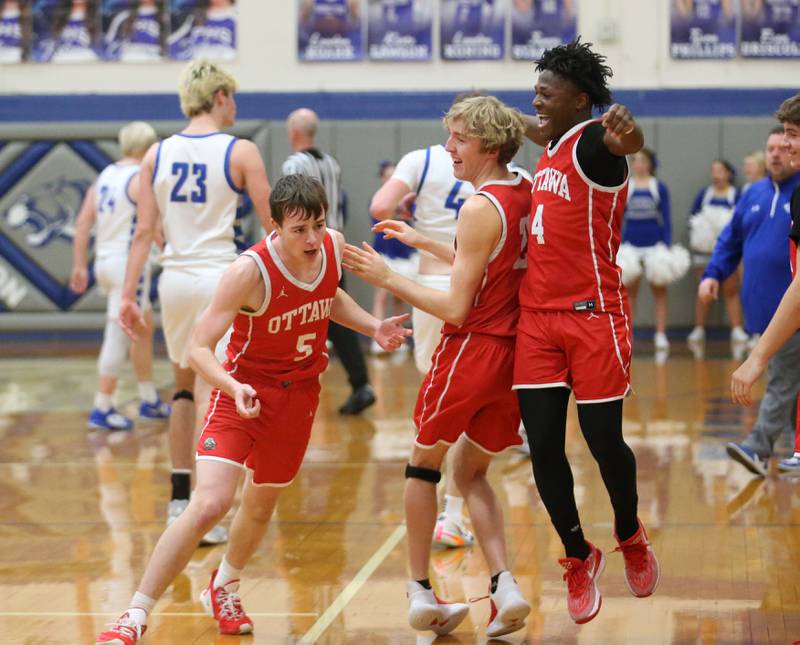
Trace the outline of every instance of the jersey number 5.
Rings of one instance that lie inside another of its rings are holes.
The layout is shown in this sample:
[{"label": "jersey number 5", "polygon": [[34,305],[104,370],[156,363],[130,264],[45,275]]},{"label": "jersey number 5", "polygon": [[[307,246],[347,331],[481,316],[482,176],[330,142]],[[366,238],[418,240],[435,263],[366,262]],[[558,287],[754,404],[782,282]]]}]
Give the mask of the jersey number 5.
[{"label": "jersey number 5", "polygon": [[317,333],[310,333],[298,336],[296,349],[299,355],[292,359],[296,362],[301,361],[309,357],[313,351],[313,342],[316,338]]},{"label": "jersey number 5", "polygon": [[195,179],[195,188],[188,196],[182,191],[189,174],[190,164],[182,162],[175,162],[172,166],[172,175],[177,177],[176,181],[170,196],[170,201],[175,202],[185,202],[189,199],[194,203],[206,203],[206,189],[207,165],[199,163],[191,164],[191,173]]}]

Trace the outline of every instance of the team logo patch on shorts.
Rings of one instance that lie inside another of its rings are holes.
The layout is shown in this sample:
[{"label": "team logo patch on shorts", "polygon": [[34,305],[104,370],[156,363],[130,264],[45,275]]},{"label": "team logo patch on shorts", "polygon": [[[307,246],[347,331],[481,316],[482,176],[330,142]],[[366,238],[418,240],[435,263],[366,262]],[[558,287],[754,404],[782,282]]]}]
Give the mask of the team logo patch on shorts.
[{"label": "team logo patch on shorts", "polygon": [[217,443],[214,438],[210,437],[204,441],[203,446],[204,449],[209,451],[213,450],[217,447]]}]

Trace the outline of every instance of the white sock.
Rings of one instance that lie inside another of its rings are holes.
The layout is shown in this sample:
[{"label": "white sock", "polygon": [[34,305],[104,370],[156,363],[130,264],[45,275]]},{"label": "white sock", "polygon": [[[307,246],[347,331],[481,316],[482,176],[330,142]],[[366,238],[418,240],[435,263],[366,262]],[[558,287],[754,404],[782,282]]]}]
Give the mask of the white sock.
[{"label": "white sock", "polygon": [[98,391],[95,395],[94,403],[94,407],[98,409],[103,412],[108,412],[113,406],[113,399],[112,395],[104,394]]},{"label": "white sock", "polygon": [[238,581],[241,576],[242,569],[236,569],[229,564],[225,557],[223,557],[214,580],[214,589],[223,587],[232,581]]},{"label": "white sock", "polygon": [[155,404],[158,400],[159,397],[153,382],[138,382],[138,390],[141,401],[151,404]]},{"label": "white sock", "polygon": [[147,622],[147,617],[154,607],[156,600],[149,597],[137,591],[132,598],[130,606],[127,612],[130,620],[140,625],[145,625]]},{"label": "white sock", "polygon": [[463,505],[463,498],[445,494],[444,511],[451,519],[459,519],[462,517]]}]

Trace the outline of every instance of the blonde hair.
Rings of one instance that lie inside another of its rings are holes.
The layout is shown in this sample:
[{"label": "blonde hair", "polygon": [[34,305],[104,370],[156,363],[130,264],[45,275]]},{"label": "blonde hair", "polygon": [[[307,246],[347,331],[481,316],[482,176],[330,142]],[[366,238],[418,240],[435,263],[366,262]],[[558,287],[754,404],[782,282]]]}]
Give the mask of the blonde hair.
[{"label": "blonde hair", "polygon": [[522,144],[525,128],[519,111],[507,106],[494,96],[478,96],[461,100],[453,104],[443,119],[444,126],[448,127],[456,121],[462,121],[466,135],[481,140],[481,151],[488,152],[498,151],[498,163],[507,164],[514,156]]},{"label": "blonde hair", "polygon": [[215,94],[221,90],[227,94],[234,92],[237,88],[237,83],[234,77],[213,63],[203,59],[190,62],[182,72],[179,82],[179,91],[181,110],[188,119],[211,111]]},{"label": "blonde hair", "polygon": [[142,157],[153,143],[157,141],[158,137],[155,131],[151,125],[142,121],[134,121],[126,125],[119,131],[118,138],[118,142],[123,156]]}]

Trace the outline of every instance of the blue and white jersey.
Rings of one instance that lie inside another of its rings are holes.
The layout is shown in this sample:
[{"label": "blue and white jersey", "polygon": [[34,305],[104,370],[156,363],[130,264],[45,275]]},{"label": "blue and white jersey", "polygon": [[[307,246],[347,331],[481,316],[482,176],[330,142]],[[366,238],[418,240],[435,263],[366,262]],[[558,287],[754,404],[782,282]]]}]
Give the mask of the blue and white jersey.
[{"label": "blue and white jersey", "polygon": [[454,244],[458,213],[462,204],[475,193],[474,187],[468,182],[458,180],[454,177],[452,159],[443,146],[440,144],[406,153],[397,164],[393,177],[402,181],[413,191],[417,193],[414,210],[414,227],[422,234],[434,240],[449,244]]},{"label": "blue and white jersey", "polygon": [[112,257],[125,257],[128,252],[136,219],[136,205],[129,195],[129,188],[132,180],[138,174],[140,167],[137,163],[124,165],[115,163],[108,166],[100,173],[95,185],[95,206],[96,220],[95,243],[95,255],[97,259]]},{"label": "blue and white jersey", "polygon": [[[129,62],[148,61],[155,61],[161,59],[161,25],[156,7],[143,7],[138,12],[127,10],[120,11],[111,18],[104,39],[105,57],[110,60],[121,60]],[[130,29],[126,34],[126,25],[132,21]]]},{"label": "blue and white jersey", "polygon": [[671,219],[669,194],[665,185],[652,176],[645,186],[637,186],[632,178],[629,182],[628,197],[623,222],[622,241],[627,242],[637,247],[649,247],[661,242],[667,245],[671,245]]},{"label": "blue and white jersey", "polygon": [[192,58],[206,58],[220,60],[233,60],[236,56],[236,11],[234,7],[219,10],[209,9],[204,23],[194,25],[191,32]]},{"label": "blue and white jersey", "polygon": [[346,21],[348,16],[348,0],[315,0],[313,10],[313,21],[324,20],[329,20],[333,19]]},{"label": "blue and white jersey", "polygon": [[484,11],[491,10],[484,0],[457,0],[454,18],[454,25],[457,31],[461,31],[465,35],[474,35],[482,32],[482,27],[484,15]]},{"label": "blue and white jersey", "polygon": [[53,53],[50,61],[55,62],[63,62],[67,63],[80,62],[96,62],[99,58],[94,48],[90,32],[86,24],[84,11],[73,11],[57,39],[55,39]]},{"label": "blue and white jersey", "polygon": [[166,244],[161,257],[161,266],[179,268],[221,268],[229,265],[236,258],[237,210],[242,192],[233,182],[230,172],[230,156],[236,138],[225,133],[217,132],[204,135],[176,134],[159,143],[153,175],[153,187],[161,217]]},{"label": "blue and white jersey", "polygon": [[413,28],[414,20],[414,0],[381,0],[382,7],[383,23],[386,28],[396,29],[403,31],[407,31]]},{"label": "blue and white jersey", "polygon": [[5,8],[0,15],[0,63],[17,63],[22,61],[22,34],[20,18],[21,14],[18,8],[11,9]]}]

